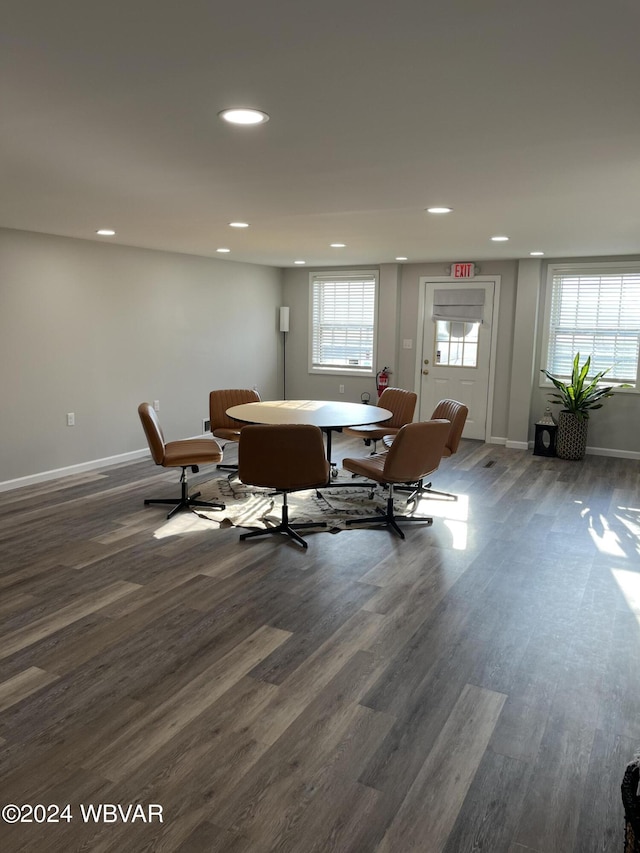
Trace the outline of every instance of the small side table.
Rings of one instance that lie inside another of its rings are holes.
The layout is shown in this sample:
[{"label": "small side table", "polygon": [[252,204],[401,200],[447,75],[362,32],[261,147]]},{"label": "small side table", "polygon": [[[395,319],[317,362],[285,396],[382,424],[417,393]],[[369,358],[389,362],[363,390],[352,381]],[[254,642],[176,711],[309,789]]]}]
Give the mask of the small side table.
[{"label": "small side table", "polygon": [[557,455],[556,451],[557,425],[553,423],[541,422],[535,423],[535,433],[533,454],[548,457],[554,457]]}]

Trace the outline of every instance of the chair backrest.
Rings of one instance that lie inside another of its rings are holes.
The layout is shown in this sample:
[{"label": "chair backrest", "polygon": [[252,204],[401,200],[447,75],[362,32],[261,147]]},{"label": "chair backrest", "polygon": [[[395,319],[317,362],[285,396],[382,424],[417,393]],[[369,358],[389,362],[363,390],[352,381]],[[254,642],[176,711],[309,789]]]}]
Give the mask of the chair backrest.
[{"label": "chair backrest", "polygon": [[250,389],[222,389],[210,391],[209,402],[209,407],[211,430],[222,428],[227,429],[238,429],[240,423],[226,415],[226,410],[233,406],[254,402],[260,402],[260,397],[257,391]]},{"label": "chair backrest", "polygon": [[445,451],[443,455],[447,457],[456,453],[458,448],[469,410],[467,406],[454,400],[448,399],[444,399],[438,403],[432,415],[432,419],[445,419],[450,421],[451,425],[449,434],[445,446]]},{"label": "chair backrest", "polygon": [[387,387],[382,393],[377,403],[378,406],[393,412],[391,419],[381,424],[381,427],[389,427],[398,428],[412,421],[417,400],[417,394],[414,392],[392,387]]},{"label": "chair backrest", "polygon": [[238,449],[238,474],[241,481],[247,484],[268,487],[284,491],[311,488],[326,484],[329,479],[329,470],[321,429],[312,425],[287,424],[283,425],[247,425],[241,431]]},{"label": "chair backrest", "polygon": [[397,434],[386,456],[383,472],[384,480],[394,483],[407,483],[416,482],[439,467],[450,427],[450,421],[443,419],[405,424]]},{"label": "chair backrest", "polygon": [[150,403],[145,402],[138,405],[138,412],[148,443],[154,462],[159,465],[162,465],[165,457],[165,441],[163,432],[158,419],[156,411]]}]

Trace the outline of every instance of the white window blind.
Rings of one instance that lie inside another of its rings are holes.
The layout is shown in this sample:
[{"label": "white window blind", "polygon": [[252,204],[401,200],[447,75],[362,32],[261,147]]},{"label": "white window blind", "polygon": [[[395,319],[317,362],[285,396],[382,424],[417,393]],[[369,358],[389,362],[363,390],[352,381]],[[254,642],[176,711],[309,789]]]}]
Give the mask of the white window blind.
[{"label": "white window blind", "polygon": [[546,367],[552,373],[570,377],[573,357],[578,351],[583,359],[591,354],[591,375],[611,367],[606,377],[606,382],[627,382],[635,384],[637,380],[640,333],[640,266],[637,272],[613,273],[596,273],[564,271],[554,271],[552,278],[551,307],[549,325],[549,338]]},{"label": "white window blind", "polygon": [[311,283],[311,370],[343,370],[351,372],[372,373],[373,367],[376,296],[376,275],[370,275],[330,275],[313,275]]},{"label": "white window blind", "polygon": [[483,322],[485,295],[484,289],[465,290],[453,289],[443,290],[438,288],[434,292],[432,314],[433,321],[444,320],[467,322]]}]

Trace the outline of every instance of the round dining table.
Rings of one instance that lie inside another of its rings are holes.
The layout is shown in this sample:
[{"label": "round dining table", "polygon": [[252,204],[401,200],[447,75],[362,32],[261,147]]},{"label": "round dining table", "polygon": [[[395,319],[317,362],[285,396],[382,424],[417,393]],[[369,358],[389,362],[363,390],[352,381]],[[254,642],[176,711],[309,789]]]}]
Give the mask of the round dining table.
[{"label": "round dining table", "polygon": [[327,435],[327,458],[331,466],[333,476],[337,476],[337,469],[331,458],[331,438],[333,430],[339,432],[345,427],[384,422],[392,417],[392,411],[373,405],[333,401],[303,400],[280,400],[253,402],[233,406],[226,410],[226,414],[235,419],[246,423],[269,424],[311,424],[319,427]]}]

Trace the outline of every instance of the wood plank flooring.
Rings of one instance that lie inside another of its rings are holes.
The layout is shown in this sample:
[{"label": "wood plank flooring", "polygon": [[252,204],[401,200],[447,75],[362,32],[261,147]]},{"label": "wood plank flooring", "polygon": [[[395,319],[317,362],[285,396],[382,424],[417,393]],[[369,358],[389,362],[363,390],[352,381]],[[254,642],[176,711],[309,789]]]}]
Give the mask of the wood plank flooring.
[{"label": "wood plank flooring", "polygon": [[[239,543],[237,529],[220,529],[188,512],[167,523],[163,507],[143,507],[143,497],[178,494],[176,475],[143,461],[0,494],[0,804],[69,806],[70,821],[0,823],[0,847],[4,853],[218,853],[622,853],[624,820],[619,790],[625,766],[640,746],[640,462],[600,457],[573,463],[465,440],[434,476],[434,487],[458,493],[459,501],[424,500],[419,511],[435,516],[433,527],[407,526],[405,542],[381,528],[309,533],[307,553],[280,536]],[[161,805],[163,819],[125,821],[113,811],[131,805]],[[360,441],[336,437],[334,457],[368,452]],[[98,820],[82,817],[89,805],[109,804]],[[209,467],[192,484],[217,476]]]}]

